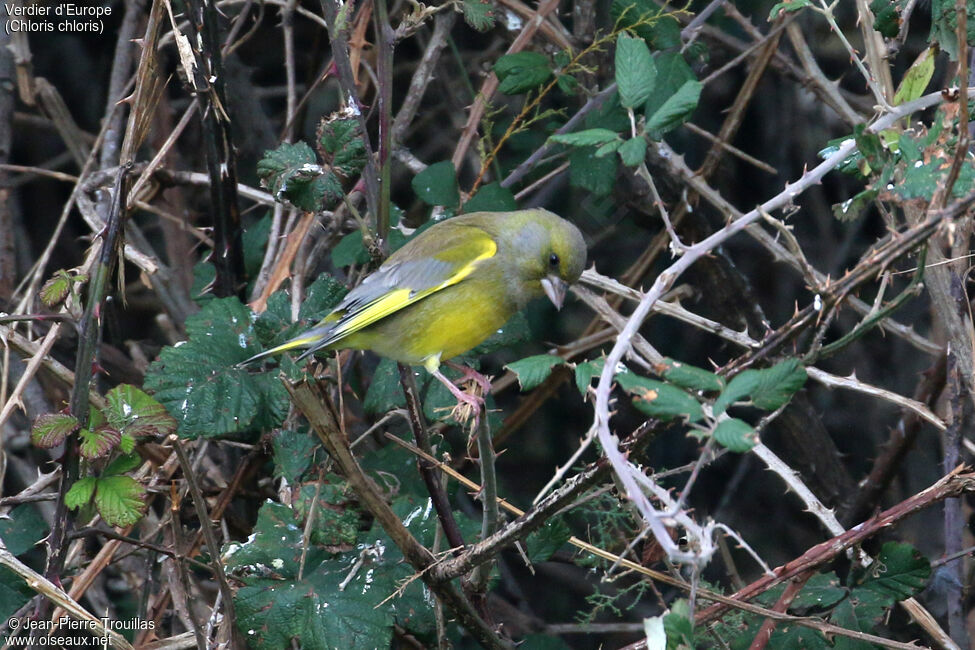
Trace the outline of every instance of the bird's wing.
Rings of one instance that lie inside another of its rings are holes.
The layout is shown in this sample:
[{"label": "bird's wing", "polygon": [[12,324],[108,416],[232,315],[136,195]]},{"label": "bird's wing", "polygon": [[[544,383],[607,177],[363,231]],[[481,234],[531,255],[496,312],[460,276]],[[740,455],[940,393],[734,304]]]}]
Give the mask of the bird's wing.
[{"label": "bird's wing", "polygon": [[326,319],[329,326],[329,333],[301,356],[306,356],[372,324],[440,290],[458,283],[471,274],[479,263],[492,257],[497,253],[497,244],[487,232],[476,227],[459,225],[454,228],[438,228],[435,238],[419,236],[394,254],[375,272],[367,277],[359,286],[352,290]]}]

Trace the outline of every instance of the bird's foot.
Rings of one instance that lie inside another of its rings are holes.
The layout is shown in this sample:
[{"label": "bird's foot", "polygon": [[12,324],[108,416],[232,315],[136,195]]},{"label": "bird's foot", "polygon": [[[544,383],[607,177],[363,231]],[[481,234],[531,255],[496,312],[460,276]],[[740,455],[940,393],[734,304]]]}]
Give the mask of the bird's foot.
[{"label": "bird's foot", "polygon": [[453,369],[461,373],[462,376],[457,381],[458,384],[468,381],[474,382],[480,388],[481,394],[485,395],[490,394],[492,389],[491,378],[479,372],[468,366],[462,364],[458,364],[450,361],[443,362]]},{"label": "bird's foot", "polygon": [[[480,391],[483,385],[475,379],[471,378],[474,384],[472,388],[473,392],[467,392],[461,389],[438,370],[432,373],[439,381],[445,385],[457,401],[451,412],[451,416],[462,425],[469,421],[473,421],[473,428],[477,430],[481,415],[485,408],[485,401]],[[480,376],[490,387],[490,382],[481,374]]]}]

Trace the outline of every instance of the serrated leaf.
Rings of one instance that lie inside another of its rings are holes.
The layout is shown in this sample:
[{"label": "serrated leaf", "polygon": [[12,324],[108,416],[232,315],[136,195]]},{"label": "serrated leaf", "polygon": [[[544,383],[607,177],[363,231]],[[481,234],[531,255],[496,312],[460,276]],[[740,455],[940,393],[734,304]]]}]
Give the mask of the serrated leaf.
[{"label": "serrated leaf", "polygon": [[120,475],[133,470],[140,466],[142,461],[139,455],[126,452],[113,460],[102,472],[102,476]]},{"label": "serrated leaf", "polygon": [[[401,552],[378,525],[365,533],[352,526],[351,533],[360,533],[353,543],[334,546],[324,542],[331,537],[318,522],[308,545],[303,540],[306,507],[293,508],[270,502],[262,506],[254,534],[245,544],[229,544],[224,551],[224,562],[243,585],[236,593],[237,626],[246,633],[250,647],[273,649],[288,647],[294,640],[301,647],[311,649],[341,647],[347,650],[367,650],[390,646],[394,623],[414,634],[428,636],[435,628],[428,592],[420,581],[407,581],[414,571],[403,559]],[[432,544],[437,517],[426,501],[413,501],[400,497],[393,502],[394,513],[404,522],[412,535],[423,545]],[[313,485],[301,492],[301,502],[314,494]]]},{"label": "serrated leaf", "polygon": [[525,51],[502,55],[492,68],[500,81],[498,89],[502,94],[509,95],[519,94],[536,88],[547,81],[552,75],[552,70],[548,57],[536,52]]},{"label": "serrated leaf", "polygon": [[804,385],[807,378],[806,371],[798,359],[788,359],[770,368],[759,370],[746,370],[732,379],[713,405],[716,416],[723,413],[731,404],[749,396],[753,405],[764,410],[773,411],[788,402],[792,395]]},{"label": "serrated leaf", "polygon": [[[830,622],[835,625],[859,632],[874,633],[876,624],[884,613],[885,608],[871,596],[864,599],[856,598],[851,596],[840,602],[834,609],[830,617]],[[875,646],[859,640],[837,636],[833,645],[834,650],[872,650]]]},{"label": "serrated leaf", "polygon": [[674,94],[667,98],[664,102],[649,118],[647,122],[647,130],[662,133],[666,132],[678,126],[688,119],[697,107],[702,89],[701,83],[696,80],[688,80],[683,83]]},{"label": "serrated leaf", "polygon": [[[383,414],[391,410],[405,406],[405,399],[400,382],[398,367],[395,361],[383,358],[372,373],[369,386],[363,401],[363,408],[366,413],[373,414]],[[419,382],[419,376],[415,379]]]},{"label": "serrated leaf", "polygon": [[80,454],[85,458],[89,460],[105,456],[119,444],[121,440],[121,436],[120,432],[111,426],[106,424],[94,430],[83,428],[79,431],[80,449]]},{"label": "serrated leaf", "polygon": [[649,97],[653,90],[656,77],[656,69],[647,44],[642,38],[633,37],[625,33],[621,33],[617,38],[615,58],[615,74],[621,105],[626,108],[634,109],[643,104]]},{"label": "serrated leaf", "polygon": [[606,143],[596,149],[595,154],[595,158],[601,158],[616,152],[620,150],[624,143],[623,139],[617,139]]},{"label": "serrated leaf", "polygon": [[166,410],[164,406],[137,387],[127,384],[122,384],[107,392],[105,415],[109,423],[119,432],[136,438],[143,437],[165,437],[176,431],[178,423]]},{"label": "serrated leaf", "polygon": [[889,605],[913,596],[923,589],[931,573],[930,561],[909,543],[885,542],[875,562],[868,567],[868,576],[854,591],[855,595],[862,596],[861,591],[866,590],[874,593]]},{"label": "serrated leaf", "polygon": [[137,523],[145,511],[145,489],[134,479],[128,476],[110,476],[97,479],[95,491],[94,503],[98,512],[106,523],[112,526],[128,526]]},{"label": "serrated leaf", "polygon": [[164,348],[147,372],[145,386],[178,422],[180,435],[184,437],[211,437],[231,433],[279,426],[286,415],[289,401],[283,386],[274,373],[260,372],[235,365],[261,350],[253,345],[254,329],[251,312],[235,298],[210,300],[200,312],[189,317],[186,322],[189,340],[177,346]]},{"label": "serrated leaf", "polygon": [[530,390],[538,386],[548,378],[554,368],[565,363],[563,358],[553,355],[546,354],[528,357],[508,364],[504,366],[516,375],[522,392]]},{"label": "serrated leaf", "polygon": [[828,608],[840,601],[847,595],[848,590],[842,587],[839,579],[834,572],[817,574],[810,578],[793,601],[790,607],[799,609],[816,608]]},{"label": "serrated leaf", "polygon": [[667,648],[697,648],[694,638],[694,629],[689,604],[685,599],[680,599],[673,602],[669,612],[663,616],[663,623],[667,639]]},{"label": "serrated leaf", "polygon": [[572,535],[570,528],[561,517],[555,517],[547,522],[541,527],[529,535],[525,540],[525,550],[530,562],[537,563],[546,561],[556,552],[565,545]]},{"label": "serrated leaf", "polygon": [[938,50],[934,47],[929,47],[920,54],[908,70],[897,89],[894,97],[893,104],[898,105],[915,100],[922,96],[933,76],[935,65],[935,56]]},{"label": "serrated leaf", "polygon": [[411,184],[414,191],[421,200],[430,205],[452,207],[456,207],[460,201],[460,196],[457,184],[456,169],[451,161],[443,161],[430,165],[411,179]]},{"label": "serrated leaf", "polygon": [[275,477],[283,477],[291,484],[298,482],[308,469],[324,459],[318,456],[323,456],[324,452],[318,439],[308,431],[299,431],[284,429],[274,433],[272,440],[274,471]]},{"label": "serrated leaf", "polygon": [[650,0],[613,0],[610,7],[611,16],[619,28],[634,32],[648,44],[653,50],[663,50],[681,46],[680,26],[675,17],[665,14],[662,8]]},{"label": "serrated leaf", "polygon": [[0,537],[7,551],[16,556],[23,554],[35,546],[37,542],[45,537],[49,528],[36,504],[22,504],[13,508],[4,518],[0,519]]},{"label": "serrated leaf", "polygon": [[337,174],[342,178],[349,179],[360,173],[364,166],[366,161],[365,145],[361,134],[359,120],[348,111],[341,111],[324,118],[319,126],[317,137],[323,160]]},{"label": "serrated leaf", "polygon": [[31,441],[35,446],[43,448],[52,448],[62,443],[68,435],[78,429],[79,423],[75,417],[67,414],[59,413],[49,413],[38,416],[33,423],[31,431]]},{"label": "serrated leaf", "polygon": [[877,189],[868,189],[860,192],[853,197],[841,203],[832,205],[832,211],[835,218],[842,222],[848,222],[853,221],[860,217],[863,213],[873,202],[877,197],[879,193]]},{"label": "serrated leaf", "polygon": [[621,145],[618,150],[621,160],[626,167],[635,167],[644,161],[647,149],[647,142],[645,138],[641,136],[637,136],[628,140]]},{"label": "serrated leaf", "polygon": [[589,388],[594,377],[601,374],[605,363],[605,358],[599,358],[583,362],[577,364],[574,371],[576,386],[580,393],[584,398],[587,396]]},{"label": "serrated leaf", "polygon": [[327,273],[321,273],[305,292],[305,298],[299,309],[299,319],[309,321],[316,322],[321,319],[337,305],[348,291],[346,286]]},{"label": "serrated leaf", "polygon": [[461,5],[465,21],[475,30],[483,32],[489,30],[494,26],[496,13],[494,5],[490,0],[463,0]]},{"label": "serrated leaf", "polygon": [[724,379],[709,371],[668,358],[663,360],[662,376],[669,382],[686,389],[710,392],[721,390],[725,384]]},{"label": "serrated leaf", "polygon": [[731,418],[719,422],[713,432],[713,439],[724,447],[734,452],[743,453],[749,451],[758,441],[753,427],[740,419]]},{"label": "serrated leaf", "polygon": [[901,21],[900,14],[903,0],[873,0],[869,6],[870,10],[874,15],[874,29],[887,38],[893,38],[897,36],[900,30],[900,25]]},{"label": "serrated leaf", "polygon": [[549,140],[556,143],[579,147],[583,146],[600,145],[620,140],[618,132],[603,128],[593,128],[572,133],[551,135]]},{"label": "serrated leaf", "polygon": [[280,201],[286,200],[300,209],[307,211],[317,211],[321,209],[325,199],[336,200],[342,196],[341,185],[332,173],[322,168],[311,148],[304,142],[292,143],[283,143],[276,149],[267,151],[257,166],[257,173],[265,187]]},{"label": "serrated leaf", "polygon": [[569,156],[570,170],[570,186],[587,190],[596,196],[604,196],[610,194],[615,183],[617,167],[617,159],[612,156],[597,158],[592,147],[583,147],[572,150]]},{"label": "serrated leaf", "polygon": [[44,284],[39,292],[39,296],[44,305],[51,307],[55,307],[64,301],[70,293],[74,280],[86,280],[87,276],[83,274],[79,274],[73,278],[64,270],[60,269],[53,274]]},{"label": "serrated leaf", "polygon": [[812,6],[811,0],[790,0],[785,2],[781,2],[774,5],[770,11],[768,18],[770,22],[778,18],[780,13],[788,13],[795,12],[807,7]]},{"label": "serrated leaf", "polygon": [[480,187],[476,194],[465,203],[462,208],[462,213],[483,212],[517,211],[518,205],[513,193],[508,188],[502,187],[500,183],[494,182]]},{"label": "serrated leaf", "polygon": [[354,264],[359,265],[367,264],[370,260],[370,256],[364,244],[363,234],[361,230],[356,230],[343,236],[339,243],[335,245],[331,252],[332,261],[335,266],[340,268],[349,266]]},{"label": "serrated leaf", "polygon": [[680,417],[686,417],[692,423],[704,418],[700,403],[692,396],[678,387],[656,380],[643,377],[627,371],[618,374],[615,379],[622,389],[634,396],[633,403],[636,408],[647,415],[664,420],[668,420]]},{"label": "serrated leaf", "polygon": [[70,509],[75,509],[85,505],[90,502],[95,490],[96,484],[96,477],[84,477],[75,482],[69,489],[65,495],[65,505]]}]

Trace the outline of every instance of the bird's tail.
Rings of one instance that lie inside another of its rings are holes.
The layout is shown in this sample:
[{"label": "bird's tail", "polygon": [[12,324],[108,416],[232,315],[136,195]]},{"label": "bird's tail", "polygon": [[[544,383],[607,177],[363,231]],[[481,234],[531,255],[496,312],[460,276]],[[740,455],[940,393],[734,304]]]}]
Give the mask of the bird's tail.
[{"label": "bird's tail", "polygon": [[284,343],[255,355],[237,364],[238,368],[248,365],[252,362],[290,350],[304,348],[306,350],[298,357],[300,361],[330,343],[330,336],[335,328],[333,322],[320,324],[289,340]]}]

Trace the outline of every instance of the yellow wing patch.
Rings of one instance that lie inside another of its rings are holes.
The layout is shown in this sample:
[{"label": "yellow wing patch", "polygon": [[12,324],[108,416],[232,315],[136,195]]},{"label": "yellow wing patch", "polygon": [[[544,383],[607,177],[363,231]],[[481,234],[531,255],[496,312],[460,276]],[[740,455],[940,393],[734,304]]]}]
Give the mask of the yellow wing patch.
[{"label": "yellow wing patch", "polygon": [[378,321],[436,292],[460,282],[472,273],[480,261],[493,257],[497,251],[497,244],[486,236],[482,241],[481,251],[469,262],[465,264],[442,283],[419,292],[415,292],[408,288],[394,289],[358,310],[345,316],[349,320],[339,325],[329,337],[329,345]]}]

